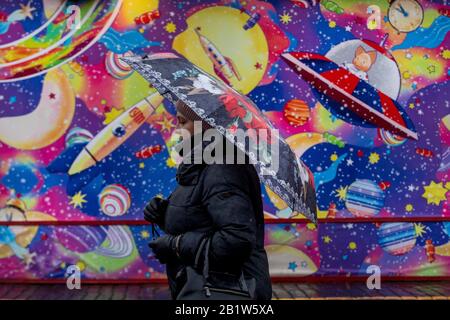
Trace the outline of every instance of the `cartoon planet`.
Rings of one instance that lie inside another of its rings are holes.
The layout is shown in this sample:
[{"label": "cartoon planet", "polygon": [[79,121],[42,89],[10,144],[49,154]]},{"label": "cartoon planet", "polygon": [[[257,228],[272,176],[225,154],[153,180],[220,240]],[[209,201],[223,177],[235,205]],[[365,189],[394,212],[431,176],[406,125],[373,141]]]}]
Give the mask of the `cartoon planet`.
[{"label": "cartoon planet", "polygon": [[[72,12],[70,7],[74,1],[66,1],[48,18],[47,22],[32,32],[15,41],[0,45],[0,55],[4,61],[0,66],[0,82],[15,81],[46,73],[51,69],[62,65],[80,55],[97,42],[110,27],[119,11],[123,0],[106,0],[102,1],[89,0],[75,2],[80,14],[79,28],[71,28],[72,15],[65,12]],[[54,1],[58,4],[62,1]]]},{"label": "cartoon planet", "polygon": [[57,228],[55,228],[55,234],[56,238],[62,246],[63,245],[66,249],[79,253],[83,253],[95,250],[97,248],[101,245],[107,236],[107,228],[100,226],[60,226]]},{"label": "cartoon planet", "polygon": [[310,114],[310,110],[308,106],[305,101],[294,99],[286,103],[284,107],[284,116],[290,125],[297,127],[305,124],[309,120]]},{"label": "cartoon planet", "polygon": [[102,212],[109,216],[115,217],[124,215],[130,207],[131,203],[131,199],[129,191],[123,186],[119,184],[112,184],[105,187],[100,194],[99,199]]},{"label": "cartoon planet", "polygon": [[350,185],[347,191],[345,204],[347,209],[354,215],[358,217],[370,217],[378,214],[384,205],[385,194],[378,185],[378,184],[370,180],[364,179],[358,179]]},{"label": "cartoon planet", "polygon": [[129,51],[123,54],[115,53],[111,51],[108,51],[105,58],[105,64],[107,72],[112,76],[117,79],[121,80],[126,78],[132,74],[133,70],[129,65],[120,59],[122,57],[133,56],[133,53]]},{"label": "cartoon planet", "polygon": [[415,228],[413,223],[405,222],[399,223],[383,223],[379,228],[377,232],[378,238],[378,242],[382,249],[392,255],[397,256],[405,254],[411,250],[415,246],[416,242],[416,235]]},{"label": "cartoon planet", "polygon": [[398,135],[390,132],[381,128],[379,128],[378,131],[378,133],[380,137],[386,145],[395,146],[399,146],[403,144],[408,140],[403,137]]},{"label": "cartoon planet", "polygon": [[130,229],[126,226],[109,226],[107,232],[107,236],[103,243],[94,250],[89,252],[79,254],[79,258],[86,263],[87,266],[91,269],[101,272],[109,273],[118,271],[135,262],[138,256],[138,252]]},{"label": "cartoon planet", "polygon": [[70,130],[66,136],[65,140],[66,148],[73,146],[74,144],[81,143],[86,143],[90,141],[94,138],[93,134],[87,130],[79,127],[75,127]]},{"label": "cartoon planet", "polygon": [[266,251],[268,256],[269,266],[272,275],[283,276],[287,275],[306,276],[313,274],[319,269],[314,262],[304,253],[300,250],[288,245],[282,245],[274,244],[265,246]]}]

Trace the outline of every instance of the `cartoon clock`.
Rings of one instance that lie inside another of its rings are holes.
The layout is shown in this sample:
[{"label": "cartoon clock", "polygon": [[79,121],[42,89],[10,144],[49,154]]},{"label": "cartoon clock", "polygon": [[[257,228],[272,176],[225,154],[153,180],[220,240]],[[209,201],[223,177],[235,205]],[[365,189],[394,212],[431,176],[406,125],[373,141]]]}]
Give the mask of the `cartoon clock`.
[{"label": "cartoon clock", "polygon": [[424,12],[422,6],[418,1],[414,0],[395,0],[390,3],[388,11],[388,17],[391,24],[397,31],[402,32],[410,32],[415,30],[422,24],[424,16]]}]

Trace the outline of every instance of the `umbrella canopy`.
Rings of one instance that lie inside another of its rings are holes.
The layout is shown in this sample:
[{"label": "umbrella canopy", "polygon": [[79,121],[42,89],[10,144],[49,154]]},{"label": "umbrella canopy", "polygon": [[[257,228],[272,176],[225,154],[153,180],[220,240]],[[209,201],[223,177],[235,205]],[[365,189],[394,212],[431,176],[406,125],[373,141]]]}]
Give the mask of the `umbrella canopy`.
[{"label": "umbrella canopy", "polygon": [[291,52],[282,55],[283,59],[305,80],[313,87],[315,94],[323,106],[327,108],[334,116],[355,125],[370,127],[379,127],[387,130],[402,137],[417,140],[417,135],[412,122],[404,110],[398,103],[346,68],[337,64],[326,57],[318,54],[303,52]]},{"label": "umbrella canopy", "polygon": [[[218,131],[241,150],[247,154],[255,167],[262,181],[286,203],[292,210],[294,215],[300,213],[317,224],[316,205],[316,197],[312,172],[307,167],[294,153],[284,139],[280,136],[271,123],[252,101],[229,86],[222,81],[213,77],[184,58],[171,53],[159,53],[141,57],[123,57],[122,59],[137,71],[148,81],[165,97],[174,103],[180,99],[206,122]],[[255,149],[248,148],[247,144],[243,144],[235,140],[235,132],[240,128],[258,143],[251,144]],[[258,157],[262,148],[265,152],[261,153],[271,155],[267,157]],[[273,165],[276,160],[278,165]],[[256,132],[257,137],[253,136]]]}]

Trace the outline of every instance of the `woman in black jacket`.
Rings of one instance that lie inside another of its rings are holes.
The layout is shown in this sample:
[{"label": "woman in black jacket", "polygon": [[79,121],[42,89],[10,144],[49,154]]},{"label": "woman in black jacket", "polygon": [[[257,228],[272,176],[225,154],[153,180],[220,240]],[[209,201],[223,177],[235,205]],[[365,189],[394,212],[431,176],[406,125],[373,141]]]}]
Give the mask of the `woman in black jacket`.
[{"label": "woman in black jacket", "polygon": [[[175,299],[186,281],[185,266],[192,266],[200,243],[204,237],[211,237],[211,242],[209,258],[210,262],[210,270],[238,274],[242,271],[246,279],[255,278],[255,298],[259,300],[271,300],[272,293],[267,256],[264,247],[264,219],[260,185],[260,181],[255,169],[247,160],[245,164],[216,164],[194,163],[188,164],[183,161],[177,169],[176,178],[178,185],[168,199],[154,198],[149,202],[144,211],[146,220],[159,225],[166,234],[149,243],[155,256],[161,263],[165,264],[172,298]],[[180,101],[176,104],[177,112],[178,128],[188,130],[193,137],[194,121],[200,121],[199,117]],[[202,142],[201,149],[208,143]],[[207,128],[206,122],[202,128]]]}]

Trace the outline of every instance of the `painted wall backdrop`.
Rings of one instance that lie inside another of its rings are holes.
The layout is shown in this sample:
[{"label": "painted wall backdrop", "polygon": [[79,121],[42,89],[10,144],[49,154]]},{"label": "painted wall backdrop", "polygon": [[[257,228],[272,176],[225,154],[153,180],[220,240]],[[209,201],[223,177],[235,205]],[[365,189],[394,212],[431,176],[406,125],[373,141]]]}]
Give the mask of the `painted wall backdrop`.
[{"label": "painted wall backdrop", "polygon": [[[318,198],[319,218],[359,218],[362,222],[321,223],[318,227],[300,220],[296,223],[266,224],[266,243],[272,275],[295,276],[318,275],[365,275],[367,266],[377,264],[384,275],[417,276],[450,276],[450,107],[449,69],[450,65],[450,7],[442,1],[408,0],[384,1],[309,0],[257,1],[175,1],[135,0],[73,1],[51,0],[3,0],[0,6],[0,279],[64,279],[68,265],[78,264],[85,279],[152,279],[164,277],[164,266],[158,264],[147,244],[151,240],[147,225],[128,225],[128,221],[141,221],[144,204],[154,195],[168,196],[175,185],[176,164],[170,153],[171,137],[175,127],[174,107],[167,101],[125,142],[96,165],[80,173],[70,175],[69,170],[86,144],[123,112],[155,90],[118,58],[124,55],[175,51],[254,100],[265,112],[296,152],[314,173]],[[327,102],[320,93],[281,59],[282,52],[301,51],[329,57],[396,102],[412,121],[418,136],[417,140],[405,138],[379,127],[351,120],[344,107]],[[263,189],[263,198],[267,219],[286,218],[292,214],[283,202],[269,190]],[[43,225],[42,221],[55,223],[104,221],[105,225]],[[399,218],[398,222],[372,222],[372,218]],[[7,225],[11,222],[36,221],[36,225]],[[119,137],[124,128],[110,128]],[[115,220],[125,221],[114,226],[106,223]],[[444,221],[426,222],[428,218],[440,218]]]}]

